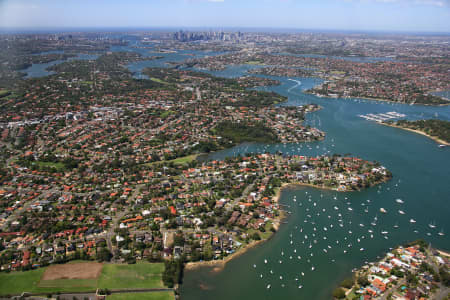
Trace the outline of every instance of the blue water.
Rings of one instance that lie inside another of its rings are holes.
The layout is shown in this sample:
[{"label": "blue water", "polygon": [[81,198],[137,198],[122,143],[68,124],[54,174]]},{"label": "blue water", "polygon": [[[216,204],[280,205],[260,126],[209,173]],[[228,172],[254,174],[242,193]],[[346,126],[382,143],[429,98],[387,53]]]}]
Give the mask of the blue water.
[{"label": "blue water", "polygon": [[392,61],[397,61],[397,60],[391,57],[370,57],[348,56],[333,56],[329,55],[309,54],[302,54],[282,53],[278,53],[279,55],[294,56],[298,57],[317,58],[328,58],[341,60],[345,60],[355,62],[369,62]]},{"label": "blue water", "polygon": [[[337,153],[355,155],[365,159],[378,161],[391,170],[394,177],[390,182],[360,192],[344,193],[299,187],[285,190],[280,199],[281,203],[290,205],[291,214],[287,224],[283,225],[271,240],[231,261],[222,272],[216,273],[207,267],[186,272],[181,292],[184,299],[330,299],[332,291],[339,282],[350,275],[353,268],[358,268],[367,261],[373,261],[392,247],[404,242],[422,238],[441,248],[450,249],[450,222],[449,216],[450,184],[450,148],[438,148],[436,142],[423,136],[399,129],[388,127],[359,118],[358,114],[377,113],[394,111],[406,114],[408,119],[437,118],[450,120],[450,107],[416,106],[358,99],[337,99],[321,98],[301,92],[321,82],[317,79],[305,78],[291,78],[301,82],[300,86],[287,78],[269,77],[281,81],[281,85],[265,88],[289,97],[289,101],[283,105],[319,104],[323,110],[307,115],[307,123],[327,132],[326,139],[318,142],[281,145],[253,144],[244,144],[212,154],[209,158],[216,159],[249,152],[280,152],[287,154],[316,155]],[[309,248],[309,243],[314,232],[318,243]],[[337,226],[340,212],[345,224],[344,228]],[[376,226],[369,225],[375,216],[379,219]],[[396,197],[406,201],[403,205],[395,203]],[[434,230],[427,226],[433,221],[438,227]],[[436,233],[441,229],[447,234],[443,238]],[[235,66],[236,75],[241,75],[242,69]],[[387,214],[379,213],[381,206],[387,210]],[[388,240],[380,233],[388,230]],[[373,231],[373,239],[369,237],[368,229]],[[402,210],[407,214],[399,215],[398,209]],[[408,221],[412,218],[416,220],[414,225]],[[328,227],[328,232],[323,231],[322,227]],[[298,202],[292,202],[295,195]],[[363,210],[368,206],[368,214]],[[305,241],[304,234],[310,237]],[[319,232],[312,231],[315,226]],[[394,229],[396,223],[400,228]],[[350,212],[348,206],[354,208]]]},{"label": "blue water", "polygon": [[[48,71],[47,68],[64,62],[67,60],[56,60],[48,63],[37,64],[33,64],[29,67],[19,71],[25,73],[26,73],[26,78],[35,78],[47,76],[57,73],[53,71]],[[68,58],[67,61],[74,60],[95,60],[99,56],[96,54],[77,54],[77,56]],[[49,54],[58,54],[65,53],[62,51],[48,51],[44,52],[34,55]]]},{"label": "blue water", "polygon": [[[376,160],[391,170],[394,177],[390,182],[359,192],[345,193],[309,188],[288,188],[282,193],[280,202],[289,205],[292,213],[273,238],[230,262],[222,272],[216,273],[207,268],[186,272],[181,291],[183,299],[320,299],[330,299],[332,290],[339,281],[351,274],[351,270],[371,261],[402,242],[423,238],[440,248],[450,249],[450,220],[449,216],[450,184],[450,147],[440,149],[434,141],[423,136],[399,129],[388,127],[359,118],[358,114],[379,113],[394,111],[406,114],[408,119],[422,119],[435,118],[450,120],[450,107],[413,106],[372,100],[319,98],[302,92],[320,83],[321,79],[307,78],[268,77],[280,80],[281,85],[259,88],[288,96],[288,102],[281,105],[319,104],[323,109],[307,116],[306,123],[325,131],[327,135],[323,141],[297,144],[244,144],[209,155],[215,159],[250,152],[280,151],[286,154],[316,155],[337,153],[354,155],[369,160]],[[167,62],[179,62],[191,57],[217,54],[191,51],[180,51],[176,53],[152,53],[152,49],[137,49],[128,47],[115,47],[112,51],[136,51],[146,56],[164,56],[159,60],[138,62],[128,66],[139,77],[144,67],[167,67]],[[218,76],[229,77],[243,76],[250,69],[261,66],[231,66],[222,71],[207,72]],[[343,228],[337,226],[340,212],[345,224]],[[376,215],[378,219],[376,227],[369,224]],[[406,203],[402,205],[395,202],[396,197],[403,199]],[[380,233],[383,229],[389,232],[387,240]],[[317,241],[309,248],[313,232]],[[369,237],[368,228],[373,229],[374,239]],[[432,221],[438,228],[432,229],[427,226]],[[383,215],[379,211],[380,206],[389,212]],[[437,231],[443,229],[445,237],[438,236]],[[413,225],[408,222],[412,217],[418,222]],[[399,208],[405,211],[406,215],[398,215]],[[393,228],[394,224],[400,225],[398,229]],[[363,212],[367,205],[369,213]],[[352,248],[346,247],[351,242]],[[350,212],[348,206],[354,208]],[[323,249],[330,250],[326,254]]]},{"label": "blue water", "polygon": [[431,93],[434,95],[439,96],[450,101],[450,91],[439,91],[441,92],[437,92]]},{"label": "blue water", "polygon": [[[127,65],[127,68],[133,73],[133,77],[139,79],[148,79],[148,76],[142,73],[143,68],[150,68],[154,67],[159,68],[164,68],[171,67],[170,63],[180,63],[189,59],[200,58],[219,55],[226,52],[201,51],[191,50],[178,50],[169,53],[157,51],[157,45],[148,43],[144,45],[148,48],[135,48],[128,46],[112,47],[111,50],[114,51],[133,51],[139,53],[144,57],[158,56],[163,58],[153,60],[141,61],[135,62]],[[143,46],[136,41],[135,45],[139,46]]]},{"label": "blue water", "polygon": [[[156,50],[157,45],[153,43],[147,43],[143,44],[138,41],[133,40],[129,40],[129,44],[125,46],[112,46],[108,51],[117,52],[135,52],[140,54],[144,57],[159,56],[163,58],[158,59],[140,61],[128,64],[127,67],[133,73],[133,77],[139,79],[148,79],[148,76],[142,74],[142,69],[149,67],[170,67],[169,62],[179,63],[192,58],[199,58],[223,54],[226,52],[199,51],[191,50],[179,50],[174,53],[161,53]],[[46,76],[55,74],[55,72],[46,70],[50,67],[64,62],[64,60],[57,60],[48,63],[40,64],[34,64],[30,67],[20,71],[27,74],[25,78],[33,78]],[[76,54],[78,55],[67,60],[95,60],[100,55],[94,54]],[[58,54],[66,53],[63,51],[56,50],[54,51],[47,51],[35,54],[33,55]]]}]

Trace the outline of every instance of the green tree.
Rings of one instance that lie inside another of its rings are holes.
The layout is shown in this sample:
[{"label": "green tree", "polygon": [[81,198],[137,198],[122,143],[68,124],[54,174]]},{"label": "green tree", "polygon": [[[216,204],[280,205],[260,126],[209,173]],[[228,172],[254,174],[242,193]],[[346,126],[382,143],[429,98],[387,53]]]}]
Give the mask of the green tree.
[{"label": "green tree", "polygon": [[112,255],[108,249],[106,248],[100,248],[102,249],[98,250],[97,251],[96,259],[101,262],[104,261],[110,261],[112,257]]},{"label": "green tree", "polygon": [[343,299],[345,296],[345,292],[342,288],[338,287],[340,288],[336,288],[333,292],[333,297],[339,299]]}]

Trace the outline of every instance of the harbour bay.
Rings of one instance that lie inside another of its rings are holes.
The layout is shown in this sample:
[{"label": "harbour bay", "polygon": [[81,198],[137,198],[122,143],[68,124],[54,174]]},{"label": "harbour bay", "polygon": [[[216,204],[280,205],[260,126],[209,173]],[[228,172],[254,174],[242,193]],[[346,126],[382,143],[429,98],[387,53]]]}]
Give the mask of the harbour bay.
[{"label": "harbour bay", "polygon": [[[181,291],[182,299],[289,299],[293,298],[308,299],[330,299],[332,291],[339,281],[350,275],[353,268],[358,268],[367,261],[373,261],[389,249],[403,242],[422,238],[432,243],[434,247],[448,250],[450,246],[449,233],[448,207],[447,203],[450,190],[448,183],[450,154],[449,148],[439,148],[435,142],[425,137],[399,129],[387,127],[359,118],[360,114],[395,112],[405,114],[408,119],[437,118],[450,121],[450,107],[413,106],[386,102],[357,99],[339,99],[321,98],[302,92],[320,83],[321,79],[301,78],[268,77],[280,81],[281,85],[262,88],[289,97],[289,101],[280,105],[299,105],[311,103],[319,104],[322,109],[307,116],[307,124],[318,128],[326,133],[325,141],[297,144],[242,144],[233,148],[211,154],[208,158],[217,159],[249,152],[277,152],[311,156],[338,153],[344,154],[348,153],[365,159],[378,161],[392,171],[394,177],[390,182],[360,192],[340,193],[303,187],[284,189],[279,203],[286,205],[291,213],[273,238],[228,263],[223,272],[211,273],[211,268],[203,268],[186,272]],[[166,62],[179,61],[190,56],[177,53],[149,54],[162,55],[165,59],[135,63],[129,67],[139,78],[143,67],[164,67]],[[244,75],[247,70],[258,66],[232,66],[223,71],[208,72],[218,76],[233,77]],[[389,231],[388,239],[384,238],[380,231]],[[403,199],[405,203],[400,205],[394,201],[398,198]],[[437,229],[427,227],[430,222],[436,223]],[[376,215],[378,221],[376,226],[370,225]],[[313,238],[314,228],[322,233]],[[409,222],[413,217],[417,222],[413,227]],[[379,213],[381,206],[387,210],[386,214]],[[134,51],[132,47],[122,48],[114,49]],[[436,234],[441,229],[445,232],[444,237]],[[339,227],[339,219],[343,219],[344,227]],[[398,213],[399,208],[405,212],[404,217]],[[369,227],[374,237],[370,238]],[[392,228],[397,224],[399,229]]]},{"label": "harbour bay", "polygon": [[[319,104],[323,109],[308,116],[307,123],[326,132],[326,139],[320,142],[282,145],[243,144],[211,155],[214,159],[251,152],[280,151],[287,154],[314,155],[341,153],[349,153],[371,160],[378,161],[391,170],[394,176],[390,182],[360,192],[340,193],[302,187],[283,190],[279,203],[289,205],[292,213],[271,240],[228,263],[221,273],[211,273],[211,269],[205,268],[186,273],[181,292],[184,299],[330,299],[332,290],[342,280],[351,275],[351,270],[376,259],[387,251],[401,243],[421,238],[431,243],[434,247],[448,249],[450,245],[449,235],[439,236],[437,230],[448,232],[449,225],[447,204],[450,188],[447,183],[450,173],[447,167],[450,157],[449,148],[441,148],[431,139],[399,129],[387,127],[359,118],[357,114],[396,112],[406,114],[408,119],[435,118],[450,120],[450,109],[446,107],[426,107],[356,99],[333,99],[321,98],[301,92],[318,83],[318,79],[304,78],[295,78],[303,83],[299,87],[288,91],[295,83],[285,78],[269,77],[280,80],[282,84],[268,89],[289,97],[289,101],[283,105]],[[327,231],[326,239],[310,248],[308,243],[303,244],[305,232],[311,236],[314,227],[321,229],[333,223],[336,230]],[[315,208],[325,209],[320,216],[310,214],[313,224],[303,206],[312,209],[315,201]],[[337,226],[338,220],[334,206],[343,212],[344,228]],[[439,229],[430,229],[428,224],[434,221]],[[375,227],[370,224],[375,216],[379,219]],[[400,206],[394,199],[404,199],[404,204]],[[386,214],[379,213],[381,206],[387,210]],[[404,210],[407,215],[400,215],[397,210]],[[409,218],[417,220],[413,227]],[[387,240],[380,232],[387,231]],[[370,238],[369,227],[373,232],[374,237]],[[308,257],[311,263],[303,261]],[[368,206],[368,214],[363,210]],[[264,264],[264,259],[271,263]],[[298,201],[293,202],[294,195]],[[312,264],[316,270],[311,271]],[[324,247],[329,250],[325,254]]]}]

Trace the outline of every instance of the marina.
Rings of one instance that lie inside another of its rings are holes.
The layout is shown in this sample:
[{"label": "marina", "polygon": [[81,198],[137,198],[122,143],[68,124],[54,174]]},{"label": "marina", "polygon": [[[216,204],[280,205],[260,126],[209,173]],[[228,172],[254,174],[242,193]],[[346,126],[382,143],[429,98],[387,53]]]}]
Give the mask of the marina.
[{"label": "marina", "polygon": [[374,114],[372,113],[367,114],[363,115],[359,115],[357,116],[370,121],[380,122],[402,118],[406,117],[406,114],[398,113],[399,112],[390,111],[392,112]]},{"label": "marina", "polygon": [[[269,89],[290,97],[286,105],[301,105],[312,102],[320,104],[324,109],[308,116],[307,122],[318,126],[327,133],[327,139],[318,143],[285,144],[242,144],[231,149],[211,154],[210,159],[221,159],[230,154],[236,155],[248,152],[271,152],[296,153],[300,155],[345,152],[364,154],[383,163],[387,163],[394,168],[394,179],[378,187],[355,193],[341,193],[304,187],[292,187],[282,190],[280,204],[288,205],[291,212],[283,222],[279,230],[269,241],[228,263],[226,268],[220,273],[212,273],[207,268],[187,273],[182,289],[183,298],[196,299],[203,296],[219,299],[291,299],[295,298],[329,300],[334,286],[350,274],[352,268],[358,268],[366,261],[372,261],[400,242],[423,238],[437,246],[445,249],[449,239],[444,233],[449,224],[445,211],[438,207],[446,207],[443,201],[450,191],[443,179],[450,176],[447,169],[440,168],[441,162],[449,158],[447,151],[439,151],[434,142],[406,132],[399,132],[384,126],[373,126],[356,116],[382,110],[390,112],[393,105],[399,114],[416,118],[434,117],[435,111],[439,110],[439,116],[450,119],[450,108],[419,107],[358,99],[339,99],[335,101],[304,94],[299,90],[317,83],[316,79],[307,78],[301,79],[302,85],[297,89],[288,90],[294,83],[286,78],[270,77],[281,81],[281,85]],[[436,168],[439,173],[432,176],[422,171],[431,168]],[[438,230],[427,230],[430,220],[436,223]],[[209,289],[197,292],[193,291],[200,283]],[[409,219],[397,213],[400,207],[403,212],[407,212]],[[296,278],[301,278],[302,290],[298,289]],[[416,161],[414,167],[403,162],[406,160]],[[238,292],[228,289],[222,285],[235,287]],[[236,74],[245,69],[235,67]],[[425,210],[423,204],[424,198],[428,200]],[[416,160],[425,154],[426,160]],[[402,150],[406,147],[411,150],[407,152]],[[412,217],[417,223],[410,223]],[[253,262],[258,266],[252,269]],[[314,265],[316,271],[310,271]],[[382,207],[386,213],[381,212]],[[270,289],[265,288],[270,284]]]}]

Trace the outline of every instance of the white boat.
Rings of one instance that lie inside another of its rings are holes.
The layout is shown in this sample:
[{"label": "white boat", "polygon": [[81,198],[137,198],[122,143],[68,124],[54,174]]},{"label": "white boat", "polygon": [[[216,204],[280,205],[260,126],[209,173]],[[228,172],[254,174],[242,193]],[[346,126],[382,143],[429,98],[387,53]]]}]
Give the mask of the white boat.
[{"label": "white boat", "polygon": [[350,211],[354,210],[350,207],[348,207],[348,210]]},{"label": "white boat", "polygon": [[410,219],[410,223],[415,223],[417,222],[413,219]]},{"label": "white boat", "polygon": [[398,203],[402,204],[405,202],[403,200],[398,198],[399,199],[394,200]]},{"label": "white boat", "polygon": [[360,251],[364,251],[365,249],[364,248],[360,248]]},{"label": "white boat", "polygon": [[312,265],[311,271],[314,271],[315,269],[314,265],[313,267]]},{"label": "white boat", "polygon": [[269,283],[266,288],[269,289],[270,289],[271,285]]},{"label": "white boat", "polygon": [[387,212],[384,208],[380,208],[380,212],[384,213],[388,213]]},{"label": "white boat", "polygon": [[433,228],[437,228],[435,227],[437,226],[432,223],[431,223],[427,225],[430,226],[428,227],[435,229]]},{"label": "white boat", "polygon": [[438,232],[438,235],[443,236],[445,235],[443,231],[444,230],[442,230]]},{"label": "white boat", "polygon": [[404,215],[406,213],[404,211],[400,210],[398,211],[400,215],[401,214]]},{"label": "white boat", "polygon": [[267,264],[267,259],[266,260],[265,258],[264,263]]},{"label": "white boat", "polygon": [[386,231],[382,231],[381,234],[388,234],[388,232]]},{"label": "white boat", "polygon": [[398,224],[396,224],[392,227],[396,228],[399,228]]}]

